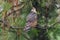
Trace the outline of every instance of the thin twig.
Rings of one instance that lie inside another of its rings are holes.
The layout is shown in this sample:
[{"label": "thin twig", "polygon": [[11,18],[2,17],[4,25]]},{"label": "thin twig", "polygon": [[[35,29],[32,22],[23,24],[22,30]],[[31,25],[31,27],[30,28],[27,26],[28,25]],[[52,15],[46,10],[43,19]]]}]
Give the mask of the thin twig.
[{"label": "thin twig", "polygon": [[60,22],[56,22],[56,23],[50,25],[48,28],[54,28],[55,25],[59,23],[60,23]]}]

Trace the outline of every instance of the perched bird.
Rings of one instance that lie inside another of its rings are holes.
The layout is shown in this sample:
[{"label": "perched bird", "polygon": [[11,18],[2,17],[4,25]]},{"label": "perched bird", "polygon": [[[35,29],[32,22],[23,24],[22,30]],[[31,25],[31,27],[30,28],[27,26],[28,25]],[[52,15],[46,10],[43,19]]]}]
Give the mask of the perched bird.
[{"label": "perched bird", "polygon": [[31,11],[28,15],[26,19],[27,23],[26,21],[26,27],[25,25],[24,31],[26,32],[30,31],[31,28],[36,28],[36,29],[38,32],[37,31],[38,35],[33,37],[32,40],[48,40],[48,38],[46,28],[41,27],[37,22],[38,19],[36,18],[38,17],[37,14],[36,9],[33,7]]},{"label": "perched bird", "polygon": [[33,7],[31,10],[31,11],[28,15],[26,19],[27,23],[26,21],[26,27],[25,25],[24,31],[28,31],[31,27],[35,27],[37,24],[37,13],[35,8]]}]

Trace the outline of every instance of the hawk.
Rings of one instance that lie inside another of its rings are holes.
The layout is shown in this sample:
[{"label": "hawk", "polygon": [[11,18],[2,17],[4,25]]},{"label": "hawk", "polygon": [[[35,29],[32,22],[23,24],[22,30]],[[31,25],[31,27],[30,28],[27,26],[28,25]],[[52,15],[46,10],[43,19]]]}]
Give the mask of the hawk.
[{"label": "hawk", "polygon": [[37,12],[35,8],[33,7],[31,10],[31,11],[28,15],[26,19],[26,25],[24,29],[24,31],[29,31],[29,29],[36,26],[37,24]]}]

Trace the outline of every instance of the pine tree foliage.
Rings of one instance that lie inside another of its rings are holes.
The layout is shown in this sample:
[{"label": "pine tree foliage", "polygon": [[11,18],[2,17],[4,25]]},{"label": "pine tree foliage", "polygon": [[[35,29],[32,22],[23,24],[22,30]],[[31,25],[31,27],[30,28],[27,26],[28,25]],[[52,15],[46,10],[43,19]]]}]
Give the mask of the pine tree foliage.
[{"label": "pine tree foliage", "polygon": [[[20,9],[19,11],[20,11],[20,16],[15,18],[15,22],[13,22],[13,20],[12,20],[12,14],[10,16],[7,16],[7,20],[8,20],[9,26],[11,26],[10,28],[7,28],[7,27],[5,28],[5,32],[3,36],[3,29],[2,29],[2,25],[1,25],[2,23],[0,22],[0,40],[34,40],[34,38],[33,37],[37,37],[38,36],[38,33],[39,31],[34,28],[31,28],[29,32],[26,33],[23,31],[24,26],[26,25],[26,18],[30,12],[33,6],[35,7],[37,11],[37,15],[38,15],[38,24],[41,25],[42,27],[45,27],[45,24],[47,26],[47,35],[50,40],[60,40],[60,21],[59,21],[60,19],[59,19],[60,18],[57,10],[60,8],[57,8],[56,4],[59,4],[60,5],[60,0],[57,1],[57,0],[18,0],[19,1],[19,3],[24,3],[24,5],[23,8]],[[2,16],[4,16],[4,14],[3,14],[6,11],[8,12],[11,9],[12,5],[8,2],[8,0],[0,0],[0,5],[1,7],[0,7],[0,10],[2,9],[2,11],[0,11],[0,18],[2,20]],[[47,15],[46,13],[48,13]],[[60,14],[60,11],[59,11]],[[18,34],[20,34],[18,35]],[[57,11],[57,12],[56,12]],[[47,24],[47,25],[46,24]],[[4,38],[4,39],[3,39]]]}]

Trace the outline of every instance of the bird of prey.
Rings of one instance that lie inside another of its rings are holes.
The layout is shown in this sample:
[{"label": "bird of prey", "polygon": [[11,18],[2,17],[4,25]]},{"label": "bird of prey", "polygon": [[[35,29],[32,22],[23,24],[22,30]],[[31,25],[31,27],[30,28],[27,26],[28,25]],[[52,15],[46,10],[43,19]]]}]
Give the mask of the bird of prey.
[{"label": "bird of prey", "polygon": [[36,26],[37,24],[37,12],[35,8],[33,7],[31,10],[31,11],[28,15],[26,19],[26,25],[24,29],[24,31],[29,31],[29,29]]}]

